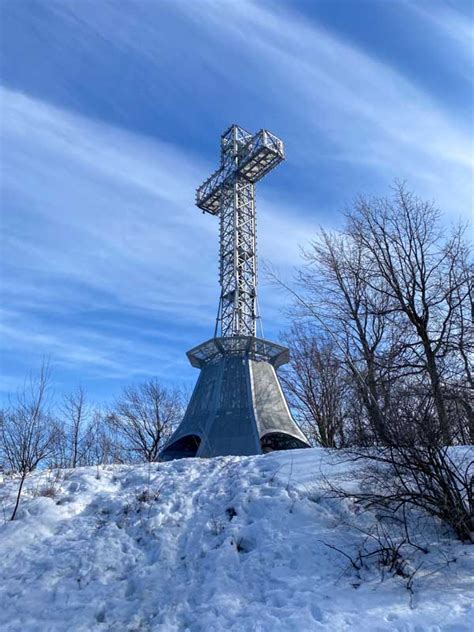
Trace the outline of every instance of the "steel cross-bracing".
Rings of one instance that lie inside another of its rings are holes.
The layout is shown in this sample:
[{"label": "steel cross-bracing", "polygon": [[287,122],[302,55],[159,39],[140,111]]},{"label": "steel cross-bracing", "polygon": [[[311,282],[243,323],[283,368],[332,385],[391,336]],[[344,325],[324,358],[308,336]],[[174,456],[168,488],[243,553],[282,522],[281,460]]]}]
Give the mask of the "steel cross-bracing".
[{"label": "steel cross-bracing", "polygon": [[254,135],[234,124],[221,137],[221,167],[196,190],[196,205],[205,212],[220,216],[220,279],[221,291],[218,316],[222,337],[256,335],[257,307],[256,289],[257,285],[256,223],[255,202],[255,184],[284,159],[284,148],[281,140],[266,130],[261,130]]}]

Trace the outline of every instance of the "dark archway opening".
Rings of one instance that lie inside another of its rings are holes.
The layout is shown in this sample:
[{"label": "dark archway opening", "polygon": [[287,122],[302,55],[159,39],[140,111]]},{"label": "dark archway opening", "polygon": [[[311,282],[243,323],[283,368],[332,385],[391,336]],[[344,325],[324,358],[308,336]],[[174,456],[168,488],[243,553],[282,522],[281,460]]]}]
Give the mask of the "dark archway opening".
[{"label": "dark archway opening", "polygon": [[183,458],[190,458],[195,457],[199,448],[202,439],[197,435],[186,435],[168,446],[160,455],[161,460],[166,461]]},{"label": "dark archway opening", "polygon": [[299,439],[287,434],[275,432],[264,435],[261,439],[261,448],[263,453],[266,453],[279,450],[284,450],[308,448],[310,446]]}]

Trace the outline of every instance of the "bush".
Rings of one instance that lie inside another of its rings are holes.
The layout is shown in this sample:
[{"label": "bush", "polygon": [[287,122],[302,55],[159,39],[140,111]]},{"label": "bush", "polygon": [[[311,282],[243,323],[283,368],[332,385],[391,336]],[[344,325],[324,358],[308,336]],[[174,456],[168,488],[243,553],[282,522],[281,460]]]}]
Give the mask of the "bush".
[{"label": "bush", "polygon": [[450,528],[458,539],[466,543],[474,543],[474,467],[473,452],[471,448],[451,448],[434,445],[412,445],[408,446],[391,446],[374,449],[372,452],[350,451],[350,459],[365,459],[368,464],[362,489],[367,490],[359,493],[342,492],[346,496],[350,496],[358,503],[368,509],[376,509],[403,521],[408,533],[407,511],[417,508],[426,514],[434,517]]}]

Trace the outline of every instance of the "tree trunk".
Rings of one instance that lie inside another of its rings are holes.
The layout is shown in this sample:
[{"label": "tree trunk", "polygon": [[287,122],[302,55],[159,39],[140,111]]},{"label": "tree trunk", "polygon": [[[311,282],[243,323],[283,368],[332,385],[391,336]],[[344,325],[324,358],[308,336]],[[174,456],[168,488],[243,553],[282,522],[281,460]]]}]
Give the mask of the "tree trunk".
[{"label": "tree trunk", "polygon": [[451,435],[449,427],[449,423],[443,393],[442,394],[440,379],[435,356],[428,341],[424,340],[424,345],[427,371],[430,379],[432,392],[440,426],[441,438],[444,445],[449,445],[451,441]]},{"label": "tree trunk", "polygon": [[12,514],[10,519],[12,522],[15,518],[20,502],[21,495],[23,486],[27,475],[27,471],[23,471],[21,477],[20,484],[17,495],[16,500],[15,506]]}]

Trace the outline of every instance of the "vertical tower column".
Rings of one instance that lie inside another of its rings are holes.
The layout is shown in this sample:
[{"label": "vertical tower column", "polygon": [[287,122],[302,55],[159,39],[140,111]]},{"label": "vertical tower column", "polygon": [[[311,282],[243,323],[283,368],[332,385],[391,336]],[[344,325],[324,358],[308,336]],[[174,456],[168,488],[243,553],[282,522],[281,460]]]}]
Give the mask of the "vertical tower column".
[{"label": "vertical tower column", "polygon": [[223,188],[220,221],[220,279],[221,291],[219,317],[222,336],[248,335],[253,337],[256,333],[256,287],[257,281],[256,248],[255,189],[254,184],[241,177],[236,177]]}]

